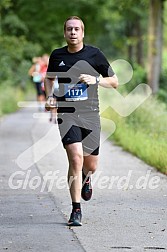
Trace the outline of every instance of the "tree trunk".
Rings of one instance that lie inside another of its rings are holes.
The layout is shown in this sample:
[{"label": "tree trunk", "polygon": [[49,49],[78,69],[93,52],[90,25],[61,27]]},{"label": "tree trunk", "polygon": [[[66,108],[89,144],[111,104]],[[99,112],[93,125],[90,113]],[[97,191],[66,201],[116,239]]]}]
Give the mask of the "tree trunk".
[{"label": "tree trunk", "polygon": [[128,41],[127,50],[127,54],[129,62],[132,64],[134,60],[134,48],[133,41],[134,31],[134,27],[132,22],[127,22],[126,27],[125,33],[127,37]]},{"label": "tree trunk", "polygon": [[153,94],[157,93],[157,92],[159,88],[159,82],[161,69],[162,53],[162,26],[163,8],[163,4],[164,0],[150,0],[149,13],[149,20],[148,41],[148,75],[147,73],[148,83],[151,88],[152,88]]},{"label": "tree trunk", "polygon": [[143,46],[142,35],[141,26],[139,18],[134,22],[128,23],[127,22],[126,31],[126,35],[129,41],[127,48],[128,58],[129,62],[130,61],[132,65],[134,61],[138,63],[136,64],[143,65]]},{"label": "tree trunk", "polygon": [[139,18],[136,22],[136,35],[137,39],[136,50],[136,60],[139,65],[143,66],[143,45],[142,34],[140,21]]}]

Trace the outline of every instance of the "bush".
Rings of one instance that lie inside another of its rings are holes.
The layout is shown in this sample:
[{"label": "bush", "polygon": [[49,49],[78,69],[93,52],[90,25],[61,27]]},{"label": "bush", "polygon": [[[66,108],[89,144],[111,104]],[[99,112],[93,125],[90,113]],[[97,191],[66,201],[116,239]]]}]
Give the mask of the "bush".
[{"label": "bush", "polygon": [[[154,97],[150,97],[139,107],[130,115],[126,117],[122,117],[115,112],[112,108],[108,108],[101,116],[111,119],[116,125],[116,129],[113,135],[111,135],[110,139],[115,141],[118,144],[122,146],[125,150],[129,151],[137,156],[149,164],[155,167],[167,175],[167,135],[166,131],[167,123],[167,115],[166,104],[159,101]],[[100,89],[101,107],[103,109],[108,102],[109,105],[109,100],[113,99],[109,92],[104,89]],[[109,125],[106,125],[105,129],[109,131]]]},{"label": "bush", "polygon": [[131,80],[128,84],[125,85],[127,91],[129,92],[133,90],[137,85],[143,83],[147,84],[147,80],[146,69],[141,66],[137,64],[133,64],[133,76]]},{"label": "bush", "polygon": [[5,81],[0,87],[0,116],[2,116],[2,115],[14,112],[17,110],[18,110],[17,102],[20,101],[25,100],[29,97],[33,97],[34,99],[35,90],[33,87],[31,82],[27,82],[26,85],[27,86],[23,89],[18,86],[15,87],[11,86],[9,81]]},{"label": "bush", "polygon": [[163,102],[167,104],[167,90],[163,89],[159,89],[159,90],[156,96],[157,96],[158,99]]},{"label": "bush", "polygon": [[28,70],[31,64],[31,58],[35,55],[39,53],[41,48],[37,45],[34,45],[26,40],[24,36],[20,37],[10,36],[2,36],[4,37],[0,37],[0,45],[1,43],[0,52],[0,63],[1,67],[0,78],[0,84],[1,86],[4,81],[9,81],[8,85],[14,85],[12,86],[20,85],[25,77],[28,75]]},{"label": "bush", "polygon": [[0,115],[7,114],[16,111],[18,107],[17,106],[17,102],[20,98],[21,101],[23,98],[23,94],[19,88],[14,88],[9,85],[8,86],[8,82],[5,82],[3,86],[0,87]]}]

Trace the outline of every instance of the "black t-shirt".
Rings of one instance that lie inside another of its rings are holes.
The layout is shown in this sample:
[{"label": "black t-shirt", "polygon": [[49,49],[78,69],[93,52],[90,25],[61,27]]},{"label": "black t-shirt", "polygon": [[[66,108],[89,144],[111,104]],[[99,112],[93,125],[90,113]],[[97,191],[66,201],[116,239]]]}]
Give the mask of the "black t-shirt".
[{"label": "black t-shirt", "polygon": [[57,76],[59,85],[59,91],[56,95],[58,102],[58,112],[74,112],[74,110],[79,113],[80,112],[84,112],[99,111],[98,88],[97,84],[92,85],[88,85],[80,83],[78,77],[79,79],[80,74],[89,74],[93,76],[97,76],[101,75],[104,77],[113,76],[114,73],[109,63],[103,54],[98,48],[88,45],[84,45],[84,47],[79,51],[75,53],[71,53],[67,51],[67,46],[57,49],[52,52],[50,56],[49,63],[47,71],[47,77],[50,78]]}]

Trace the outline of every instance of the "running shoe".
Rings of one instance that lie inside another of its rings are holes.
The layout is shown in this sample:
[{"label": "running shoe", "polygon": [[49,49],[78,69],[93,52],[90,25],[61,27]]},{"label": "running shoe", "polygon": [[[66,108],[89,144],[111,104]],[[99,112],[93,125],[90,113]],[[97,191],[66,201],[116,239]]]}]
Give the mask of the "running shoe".
[{"label": "running shoe", "polygon": [[82,226],[81,220],[82,218],[82,214],[80,209],[73,211],[72,212],[70,218],[68,222],[68,226]]},{"label": "running shoe", "polygon": [[85,175],[83,174],[83,170],[82,173],[82,181],[83,181],[81,193],[82,198],[86,201],[90,200],[92,195],[92,187],[91,183],[91,179],[90,175],[86,181],[85,180]]}]

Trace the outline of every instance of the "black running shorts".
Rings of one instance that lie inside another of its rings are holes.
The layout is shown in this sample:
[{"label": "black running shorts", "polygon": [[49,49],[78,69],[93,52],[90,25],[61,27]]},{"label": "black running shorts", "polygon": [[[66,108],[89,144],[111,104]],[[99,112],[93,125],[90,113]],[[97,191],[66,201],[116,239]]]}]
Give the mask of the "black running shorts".
[{"label": "black running shorts", "polygon": [[36,90],[38,97],[40,95],[44,95],[45,97],[45,93],[42,89],[42,83],[40,82],[35,82]]},{"label": "black running shorts", "polygon": [[100,137],[100,119],[99,114],[94,112],[89,112],[91,113],[84,113],[80,114],[76,113],[66,113],[58,114],[58,121],[59,129],[63,145],[66,146],[66,145],[78,142],[82,142],[83,150],[85,152],[92,155],[98,155],[99,153]]}]

